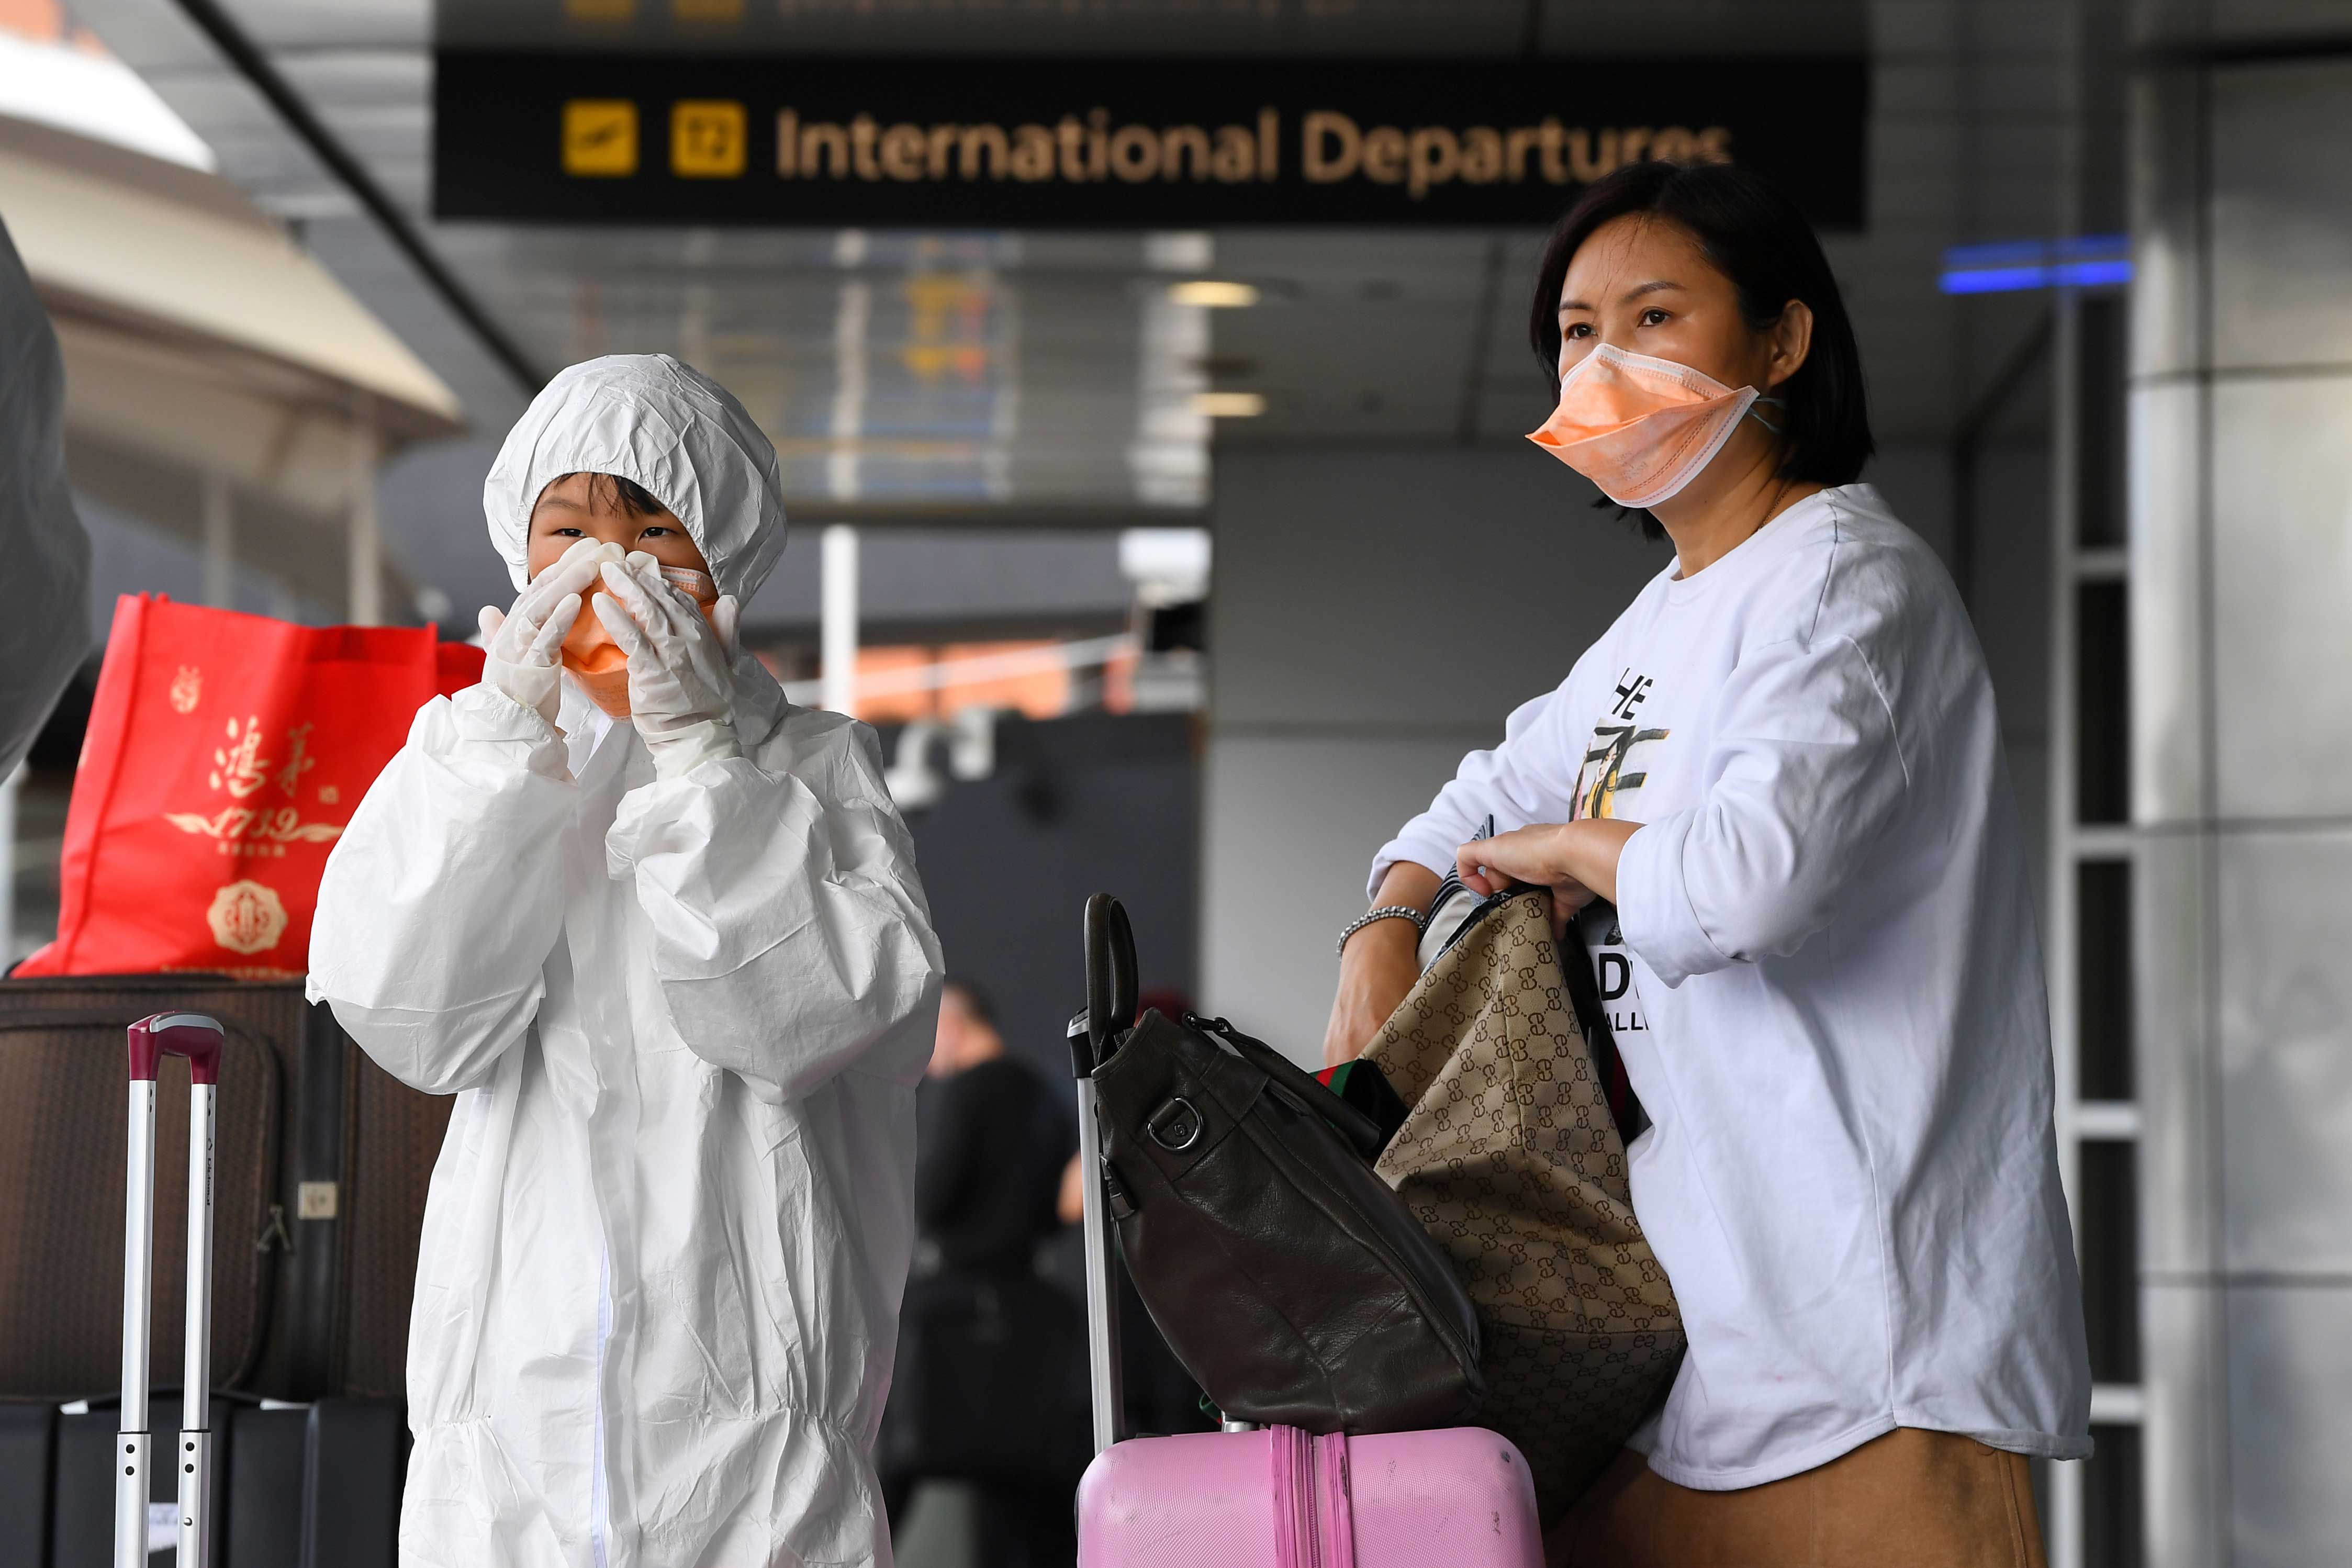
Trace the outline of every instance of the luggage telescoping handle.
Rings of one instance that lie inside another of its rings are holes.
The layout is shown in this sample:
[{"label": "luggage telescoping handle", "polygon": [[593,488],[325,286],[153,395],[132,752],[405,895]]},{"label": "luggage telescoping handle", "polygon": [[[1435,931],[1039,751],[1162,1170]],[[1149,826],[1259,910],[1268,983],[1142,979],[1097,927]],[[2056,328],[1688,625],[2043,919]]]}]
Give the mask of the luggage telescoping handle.
[{"label": "luggage telescoping handle", "polygon": [[1121,902],[1110,894],[1095,894],[1087,900],[1085,918],[1089,1062],[1079,1076],[1086,1079],[1112,1048],[1112,1037],[1133,1026],[1139,1004],[1138,971],[1131,925]]},{"label": "luggage telescoping handle", "polygon": [[147,1568],[151,1442],[149,1425],[149,1356],[156,1078],[162,1056],[187,1058],[191,1074],[184,1373],[178,1452],[178,1568],[209,1568],[206,1499],[212,1458],[208,1410],[215,1101],[225,1030],[210,1016],[184,1013],[156,1015],[129,1026],[129,1113],[121,1401],[115,1532],[115,1568]]},{"label": "luggage telescoping handle", "polygon": [[1084,910],[1087,1008],[1070,1022],[1069,1037],[1077,1085],[1090,1381],[1095,1452],[1100,1453],[1120,1440],[1124,1415],[1123,1370],[1120,1359],[1117,1260],[1111,1247],[1102,1163],[1102,1143],[1093,1070],[1108,1053],[1113,1036],[1132,1024],[1139,989],[1131,930],[1122,905],[1108,894],[1090,896]]}]

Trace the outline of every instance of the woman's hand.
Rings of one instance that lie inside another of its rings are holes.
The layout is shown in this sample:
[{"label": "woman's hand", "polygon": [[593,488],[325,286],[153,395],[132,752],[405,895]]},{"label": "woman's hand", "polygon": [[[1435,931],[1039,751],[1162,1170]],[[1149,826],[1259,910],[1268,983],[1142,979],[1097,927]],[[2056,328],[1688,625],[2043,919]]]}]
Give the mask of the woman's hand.
[{"label": "woman's hand", "polygon": [[[1372,921],[1349,937],[1342,952],[1339,987],[1323,1047],[1326,1066],[1335,1066],[1360,1057],[1421,977],[1417,954],[1420,931],[1412,921],[1396,918]],[[1392,865],[1383,878],[1372,908],[1400,907],[1426,910],[1439,889],[1440,876],[1422,866],[1402,861]]]},{"label": "woman's hand", "polygon": [[1339,984],[1324,1045],[1324,1060],[1328,1068],[1359,1058],[1421,977],[1417,953],[1419,931],[1413,922],[1400,918],[1381,920],[1361,929],[1349,938],[1342,953]]},{"label": "woman's hand", "polygon": [[1556,940],[1563,935],[1569,919],[1596,897],[1615,900],[1617,865],[1624,844],[1641,825],[1597,817],[1562,824],[1531,826],[1463,845],[1457,851],[1457,869],[1465,887],[1483,896],[1517,886],[1545,889],[1551,894],[1551,922]]}]

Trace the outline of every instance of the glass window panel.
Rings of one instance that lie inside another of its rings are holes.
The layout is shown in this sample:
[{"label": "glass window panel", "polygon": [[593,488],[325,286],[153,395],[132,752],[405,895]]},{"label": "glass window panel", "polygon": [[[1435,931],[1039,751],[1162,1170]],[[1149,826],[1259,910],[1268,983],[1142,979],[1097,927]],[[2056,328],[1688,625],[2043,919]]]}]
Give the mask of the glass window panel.
[{"label": "glass window panel", "polygon": [[2141,1433],[2137,1426],[2099,1425],[2091,1428],[2096,1452],[2084,1465],[2084,1568],[2139,1568],[2144,1560]]},{"label": "glass window panel", "polygon": [[2126,404],[2126,301],[2120,294],[2084,295],[2079,301],[2079,359],[2076,485],[2078,542],[2087,549],[2125,543]]},{"label": "glass window panel", "polygon": [[2045,1558],[2051,1554],[2051,1522],[2052,1517],[2050,1475],[2053,1462],[2047,1459],[2036,1458],[2030,1460],[2029,1468],[2036,1516],[2042,1531]]},{"label": "glass window panel", "polygon": [[2119,824],[2127,820],[2129,802],[2127,617],[2125,584],[2119,581],[2081,584],[2077,591],[2075,700],[2077,819],[2084,824]]},{"label": "glass window panel", "polygon": [[2139,1331],[2137,1268],[2136,1144],[2123,1142],[2090,1141],[2081,1144],[2078,1175],[2079,1251],[2090,1359],[2095,1382],[2137,1384],[2140,1375]]},{"label": "glass window panel", "polygon": [[2126,1100],[2133,1099],[2133,995],[2131,953],[2131,862],[2125,860],[2090,860],[2078,863],[2076,879],[2078,1093],[2083,1100]]}]

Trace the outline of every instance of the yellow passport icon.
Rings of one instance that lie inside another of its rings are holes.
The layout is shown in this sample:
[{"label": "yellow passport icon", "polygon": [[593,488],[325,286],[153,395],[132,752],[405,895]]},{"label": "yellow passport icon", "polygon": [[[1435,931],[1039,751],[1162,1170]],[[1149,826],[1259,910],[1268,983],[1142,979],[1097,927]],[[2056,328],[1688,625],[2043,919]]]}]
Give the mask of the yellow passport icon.
[{"label": "yellow passport icon", "polygon": [[638,153],[637,111],[634,102],[624,100],[572,100],[564,103],[562,120],[562,168],[568,175],[592,177],[628,176],[636,173]]},{"label": "yellow passport icon", "polygon": [[674,174],[685,177],[728,178],[740,176],[745,170],[747,140],[744,105],[733,100],[679,100],[673,105],[671,129],[671,164]]}]

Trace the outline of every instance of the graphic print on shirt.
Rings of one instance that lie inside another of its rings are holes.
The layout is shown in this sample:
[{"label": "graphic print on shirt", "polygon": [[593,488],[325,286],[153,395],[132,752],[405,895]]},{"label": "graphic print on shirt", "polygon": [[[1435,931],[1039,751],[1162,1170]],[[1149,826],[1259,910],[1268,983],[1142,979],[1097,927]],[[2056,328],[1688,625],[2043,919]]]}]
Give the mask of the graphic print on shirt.
[{"label": "graphic print on shirt", "polygon": [[[1654,680],[1628,668],[1615,687],[1609,710],[1597,721],[1579,772],[1572,817],[1616,819],[1637,801],[1649,773],[1644,753],[1670,734],[1666,728],[1643,726],[1639,711],[1654,689]],[[1645,1032],[1646,1026],[1614,908],[1595,902],[1580,916],[1580,930],[1593,958],[1600,993],[1613,1030],[1621,1040]]]}]

